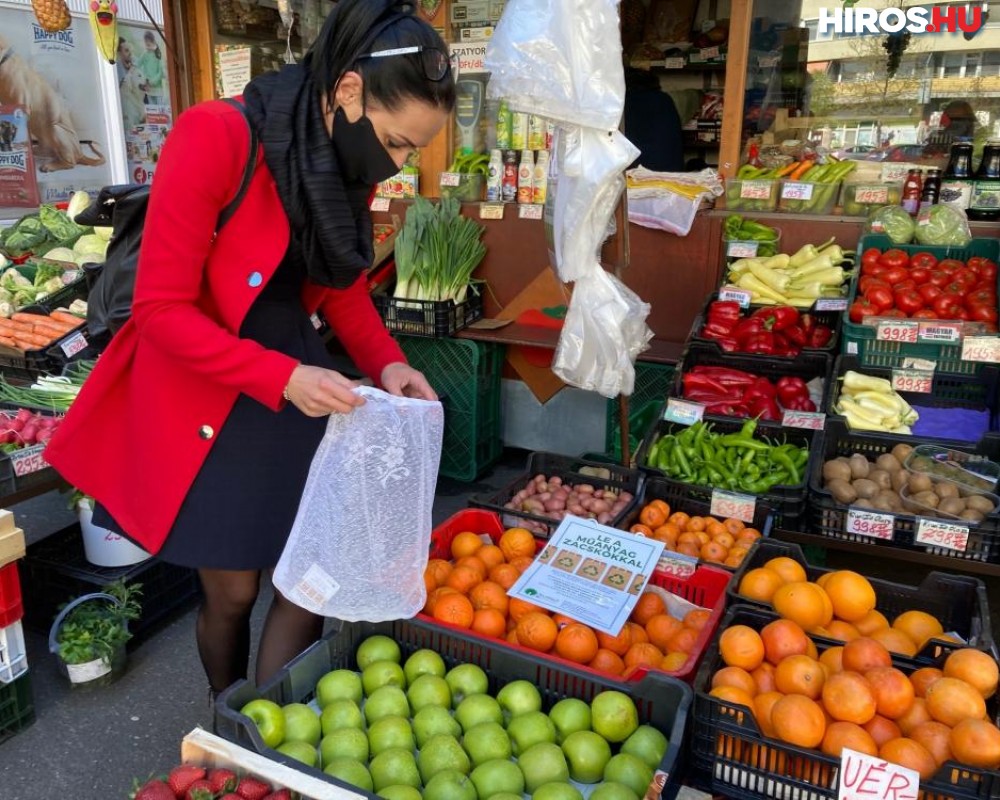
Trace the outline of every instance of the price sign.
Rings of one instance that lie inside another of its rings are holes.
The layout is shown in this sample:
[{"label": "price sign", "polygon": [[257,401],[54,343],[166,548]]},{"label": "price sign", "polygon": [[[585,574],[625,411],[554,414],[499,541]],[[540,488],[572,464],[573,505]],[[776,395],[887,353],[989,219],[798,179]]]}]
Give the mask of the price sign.
[{"label": "price sign", "polygon": [[501,220],[504,216],[504,209],[505,207],[503,203],[482,203],[480,206],[480,219]]},{"label": "price sign", "polygon": [[787,427],[814,430],[823,430],[825,422],[825,414],[821,412],[816,412],[798,411],[786,409],[783,414],[782,421],[782,426]]},{"label": "price sign", "polygon": [[15,476],[20,477],[45,469],[48,465],[43,456],[45,444],[38,444],[15,451],[9,454]]},{"label": "price sign", "polygon": [[669,69],[683,69],[686,65],[685,59],[682,57],[671,57],[664,60],[664,68]]},{"label": "price sign", "polygon": [[372,201],[370,207],[371,210],[377,212],[388,212],[390,208],[390,198],[386,197],[375,197]]},{"label": "price sign", "polygon": [[990,363],[1000,363],[1000,337],[992,336],[968,336],[963,339],[961,359],[967,361]]},{"label": "price sign", "polygon": [[919,774],[914,770],[845,747],[841,754],[840,761],[837,800],[917,800],[919,788]]},{"label": "price sign", "polygon": [[757,199],[766,200],[770,199],[773,188],[773,182],[765,180],[750,180],[741,182],[740,191],[740,199]]},{"label": "price sign", "polygon": [[880,185],[859,185],[854,189],[855,197],[855,202],[859,204],[876,204],[883,205],[888,203],[888,187]]},{"label": "price sign", "polygon": [[719,292],[718,297],[720,301],[734,301],[738,303],[741,308],[748,308],[751,301],[751,293],[746,290],[729,287],[723,287]]},{"label": "price sign", "polygon": [[919,518],[917,526],[915,539],[917,543],[930,545],[965,552],[967,547],[970,530],[968,526],[950,523],[937,519]]},{"label": "price sign", "polygon": [[857,355],[859,351],[858,348],[858,343],[853,341],[847,341],[846,344],[846,353],[849,355]]},{"label": "price sign", "polygon": [[810,200],[813,194],[814,184],[812,183],[792,181],[787,181],[782,184],[781,195],[782,199],[786,199],[806,201]]},{"label": "price sign", "polygon": [[658,561],[656,569],[658,571],[676,577],[684,579],[688,578],[696,571],[698,560],[697,558],[679,553],[664,550]]},{"label": "price sign", "polygon": [[731,241],[727,242],[726,251],[727,257],[740,258],[751,258],[756,257],[758,250],[759,242],[743,241]]},{"label": "price sign", "polygon": [[895,391],[918,393],[931,393],[933,385],[933,372],[921,370],[903,369],[892,369],[891,386]]},{"label": "price sign", "polygon": [[684,425],[691,425],[696,423],[702,419],[704,412],[705,406],[702,404],[677,398],[669,398],[665,409],[662,416],[664,420]]},{"label": "price sign", "polygon": [[918,326],[918,341],[938,343],[956,343],[962,339],[962,326],[958,323],[945,323],[934,321],[921,321]]},{"label": "price sign", "polygon": [[705,61],[716,59],[719,59],[720,55],[719,46],[713,46],[706,48],[702,48],[700,52],[701,59]]},{"label": "price sign", "polygon": [[754,517],[757,498],[751,495],[746,495],[714,489],[711,498],[710,514],[725,518],[735,518],[747,523],[752,523]]},{"label": "price sign", "polygon": [[457,187],[460,185],[462,176],[460,173],[444,172],[440,174],[440,186],[445,187]]},{"label": "price sign", "polygon": [[847,298],[818,298],[815,303],[815,311],[845,311],[848,307],[848,302]]},{"label": "price sign", "polygon": [[914,321],[895,319],[883,319],[878,322],[876,329],[876,339],[880,340],[903,343],[916,343],[918,339],[919,323]]},{"label": "price sign", "polygon": [[911,357],[907,357],[903,359],[902,366],[904,370],[908,369],[933,372],[937,365],[935,361],[921,358]]},{"label": "price sign", "polygon": [[539,204],[523,204],[518,206],[518,215],[519,219],[529,219],[538,220],[542,219],[543,213],[543,206]]},{"label": "price sign", "polygon": [[62,342],[60,346],[63,352],[67,357],[71,357],[86,349],[88,345],[87,340],[82,332],[77,332]]},{"label": "price sign", "polygon": [[893,515],[868,511],[863,509],[849,508],[847,513],[846,528],[846,533],[886,540],[892,540],[895,519]]}]

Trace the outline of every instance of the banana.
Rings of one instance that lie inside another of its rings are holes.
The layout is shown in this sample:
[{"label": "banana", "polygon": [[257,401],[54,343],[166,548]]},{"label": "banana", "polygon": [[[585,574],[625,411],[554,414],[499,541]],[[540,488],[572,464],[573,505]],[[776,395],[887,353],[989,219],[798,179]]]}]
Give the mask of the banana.
[{"label": "banana", "polygon": [[88,5],[91,28],[99,53],[111,64],[115,64],[118,40],[117,29],[117,18],[118,8],[117,3],[112,0],[93,0]]}]

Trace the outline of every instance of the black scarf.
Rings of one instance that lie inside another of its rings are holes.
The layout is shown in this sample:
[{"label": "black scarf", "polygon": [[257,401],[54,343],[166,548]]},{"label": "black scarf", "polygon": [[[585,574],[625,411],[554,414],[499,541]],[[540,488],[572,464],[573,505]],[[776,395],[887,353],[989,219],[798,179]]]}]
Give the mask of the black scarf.
[{"label": "black scarf", "polygon": [[310,280],[321,285],[342,289],[351,285],[373,261],[372,224],[368,203],[372,186],[345,183],[335,149],[325,126],[319,99],[308,63],[284,66],[280,71],[265,74],[250,82],[244,92],[244,100],[250,120],[257,130],[264,152],[265,161],[276,183],[278,193],[290,222],[293,241],[301,247]]}]

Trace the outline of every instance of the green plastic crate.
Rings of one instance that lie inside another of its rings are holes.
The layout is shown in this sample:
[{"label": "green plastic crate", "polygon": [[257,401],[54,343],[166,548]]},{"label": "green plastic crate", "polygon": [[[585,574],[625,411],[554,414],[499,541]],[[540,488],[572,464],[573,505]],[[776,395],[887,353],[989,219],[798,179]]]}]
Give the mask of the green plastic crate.
[{"label": "green plastic crate", "polygon": [[410,364],[423,373],[443,400],[445,415],[445,428],[439,472],[444,476],[465,481],[473,481],[499,458],[502,452],[501,431],[501,371],[504,355],[503,345],[451,338],[431,339],[399,335],[398,340]]},{"label": "green plastic crate", "polygon": [[33,696],[29,672],[25,672],[18,679],[6,684],[0,683],[0,742],[4,741],[31,725],[35,719]]},{"label": "green plastic crate", "polygon": [[[905,343],[876,340],[876,326],[852,323],[845,312],[842,329],[842,353],[849,355],[857,355],[862,366],[889,368],[901,368],[904,358],[920,358],[936,362],[936,372],[964,375],[978,375],[983,367],[982,363],[961,360],[962,344]],[[943,246],[927,246],[916,244],[896,245],[886,235],[869,234],[862,237],[858,246],[859,255],[872,246],[885,250],[896,247],[910,255],[920,252],[929,252],[939,259],[952,258],[965,261],[974,256],[986,257],[1000,262],[1000,239],[973,238],[967,247]],[[859,269],[852,279],[848,299],[848,307],[858,296]]]},{"label": "green plastic crate", "polygon": [[[634,457],[645,431],[652,422],[650,415],[654,416],[662,404],[674,382],[675,366],[638,361],[635,366],[635,380],[633,394],[627,397],[628,404],[630,443],[630,454]],[[607,400],[605,451],[613,457],[617,464],[621,459],[621,442],[618,403],[617,399]]]}]

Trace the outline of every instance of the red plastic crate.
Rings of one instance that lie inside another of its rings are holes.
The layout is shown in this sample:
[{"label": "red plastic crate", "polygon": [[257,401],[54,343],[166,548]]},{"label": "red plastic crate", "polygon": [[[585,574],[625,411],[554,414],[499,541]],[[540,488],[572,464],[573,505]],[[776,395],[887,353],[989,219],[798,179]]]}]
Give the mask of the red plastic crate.
[{"label": "red plastic crate", "polygon": [[[712,639],[725,610],[726,592],[731,576],[725,569],[709,566],[699,566],[693,574],[687,577],[681,577],[658,571],[653,572],[650,583],[709,610],[710,616],[700,632],[687,661],[677,670],[654,670],[689,683],[692,682],[703,655]],[[450,544],[457,534],[464,531],[488,535],[496,544],[505,529],[498,514],[480,509],[467,509],[456,513],[432,531],[430,558],[451,559]],[[484,640],[501,649],[550,659],[558,663],[608,678],[608,674],[550,654],[545,654],[435,619],[421,612],[418,617],[428,623],[446,628],[455,635]],[[640,668],[631,674],[628,679],[610,679],[631,682],[640,680],[648,670]],[[546,542],[536,538],[536,547],[539,551]]]},{"label": "red plastic crate", "polygon": [[0,569],[0,628],[5,628],[20,620],[23,615],[23,605],[17,563],[11,562]]}]

